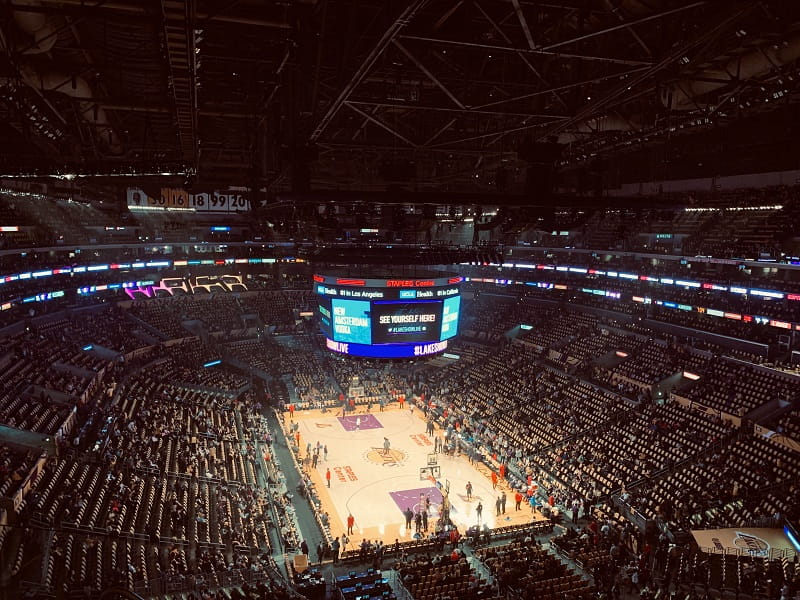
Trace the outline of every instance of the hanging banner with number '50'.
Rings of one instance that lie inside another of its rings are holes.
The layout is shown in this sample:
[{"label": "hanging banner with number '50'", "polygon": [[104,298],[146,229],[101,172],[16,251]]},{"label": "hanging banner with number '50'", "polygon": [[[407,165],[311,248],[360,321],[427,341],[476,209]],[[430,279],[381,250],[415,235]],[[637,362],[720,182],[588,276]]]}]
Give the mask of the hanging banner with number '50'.
[{"label": "hanging banner with number '50'", "polygon": [[130,211],[187,211],[221,213],[242,212],[251,210],[249,200],[241,193],[237,191],[207,192],[190,193],[186,190],[181,188],[160,188],[158,196],[151,195],[139,188],[127,188],[127,204]]}]

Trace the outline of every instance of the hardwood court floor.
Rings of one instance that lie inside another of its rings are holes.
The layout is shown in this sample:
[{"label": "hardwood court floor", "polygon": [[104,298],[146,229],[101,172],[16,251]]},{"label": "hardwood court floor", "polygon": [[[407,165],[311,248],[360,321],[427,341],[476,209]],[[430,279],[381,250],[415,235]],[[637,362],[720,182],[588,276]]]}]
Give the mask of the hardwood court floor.
[{"label": "hardwood court floor", "polygon": [[[382,412],[365,413],[363,409],[342,419],[341,412],[296,411],[293,418],[299,424],[300,442],[300,460],[305,463],[307,443],[311,442],[313,448],[319,443],[328,447],[327,462],[321,453],[317,467],[303,466],[310,478],[321,501],[323,511],[329,512],[332,535],[339,536],[346,530],[346,520],[350,513],[355,519],[354,531],[350,537],[352,549],[364,539],[390,542],[414,539],[414,525],[407,531],[403,511],[408,507],[417,512],[421,496],[430,495],[429,531],[433,531],[441,502],[441,493],[431,480],[420,480],[420,467],[427,467],[429,454],[433,452],[434,440],[425,434],[425,423],[418,408],[411,410],[407,406],[402,410],[395,406]],[[538,512],[533,516],[523,500],[521,510],[515,511],[514,492],[502,481],[493,491],[489,468],[482,464],[471,465],[464,456],[456,457],[437,454],[441,474],[438,480],[442,486],[450,484],[451,518],[463,533],[478,522],[476,508],[480,502],[483,506],[481,523],[493,527],[519,524],[543,519]],[[496,500],[503,490],[507,496],[505,514],[496,515]],[[465,489],[468,481],[473,485],[472,499],[468,500]],[[331,486],[326,487],[325,472],[331,470]],[[390,441],[390,452],[384,452],[384,437]],[[288,413],[283,424],[289,425]],[[437,429],[435,435],[443,433]]]}]

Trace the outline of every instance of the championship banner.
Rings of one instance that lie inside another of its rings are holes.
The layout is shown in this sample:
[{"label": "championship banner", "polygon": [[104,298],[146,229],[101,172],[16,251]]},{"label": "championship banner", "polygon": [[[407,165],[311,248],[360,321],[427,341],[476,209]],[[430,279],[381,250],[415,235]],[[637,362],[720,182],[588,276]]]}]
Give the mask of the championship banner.
[{"label": "championship banner", "polygon": [[691,532],[696,542],[702,551],[712,553],[747,555],[757,557],[784,557],[791,558],[797,554],[797,550],[783,529],[773,528],[755,528],[743,527],[741,528],[731,528],[700,530],[692,530]]},{"label": "championship banner", "polygon": [[154,190],[149,193],[140,188],[127,188],[127,203],[129,210],[138,211],[182,211],[215,213],[248,212],[250,208],[249,200],[241,193],[233,190],[190,193],[185,189],[164,187],[159,189],[157,194]]}]

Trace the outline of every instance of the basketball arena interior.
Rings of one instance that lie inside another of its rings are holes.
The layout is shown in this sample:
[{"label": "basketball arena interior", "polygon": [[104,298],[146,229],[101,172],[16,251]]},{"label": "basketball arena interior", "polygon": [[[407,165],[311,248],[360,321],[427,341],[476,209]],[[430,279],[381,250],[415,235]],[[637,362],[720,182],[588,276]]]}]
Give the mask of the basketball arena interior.
[{"label": "basketball arena interior", "polygon": [[800,4],[782,0],[0,0],[0,598],[40,600],[126,599],[165,600],[800,600]]}]

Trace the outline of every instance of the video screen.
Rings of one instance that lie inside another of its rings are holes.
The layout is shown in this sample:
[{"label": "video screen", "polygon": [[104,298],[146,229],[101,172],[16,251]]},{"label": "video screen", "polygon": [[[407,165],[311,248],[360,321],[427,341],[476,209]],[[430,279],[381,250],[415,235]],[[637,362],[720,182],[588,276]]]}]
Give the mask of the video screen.
[{"label": "video screen", "polygon": [[315,274],[316,303],[320,329],[327,339],[326,346],[333,351],[344,354],[388,358],[414,357],[435,354],[447,348],[448,340],[457,335],[460,312],[460,278],[451,276],[431,279],[397,280],[383,280],[354,278]]},{"label": "video screen", "polygon": [[331,302],[334,340],[343,342],[361,344],[371,344],[371,327],[370,302],[353,300],[333,299]]},{"label": "video screen", "polygon": [[441,322],[441,329],[440,340],[446,340],[455,336],[458,332],[458,328],[460,305],[460,296],[444,299],[443,306],[443,310]]},{"label": "video screen", "polygon": [[373,344],[438,341],[440,334],[442,301],[418,302],[373,302]]}]

